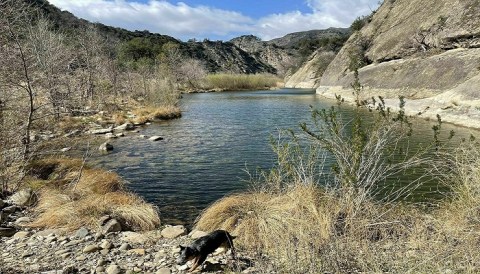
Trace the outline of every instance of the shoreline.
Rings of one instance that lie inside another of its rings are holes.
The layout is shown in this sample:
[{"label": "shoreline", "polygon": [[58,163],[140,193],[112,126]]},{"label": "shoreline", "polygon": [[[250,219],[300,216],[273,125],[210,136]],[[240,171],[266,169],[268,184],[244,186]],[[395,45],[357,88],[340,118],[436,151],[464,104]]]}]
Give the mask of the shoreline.
[{"label": "shoreline", "polygon": [[[415,116],[427,120],[436,121],[439,114],[443,122],[469,129],[480,131],[480,100],[462,100],[458,98],[449,98],[450,93],[446,92],[438,95],[425,98],[412,99],[405,95],[405,105],[404,109],[407,116]],[[336,100],[336,96],[340,94],[347,104],[353,105],[355,100],[353,93],[353,89],[346,89],[342,87],[321,86],[316,89],[316,94],[326,98]],[[383,96],[386,107],[394,111],[399,111],[399,99],[386,96],[384,94],[392,94],[392,91],[387,92],[381,89],[368,89],[361,90],[367,94],[362,96],[362,100],[367,99],[371,99],[373,95],[378,99],[378,95]],[[402,94],[399,89],[399,94]]]}]

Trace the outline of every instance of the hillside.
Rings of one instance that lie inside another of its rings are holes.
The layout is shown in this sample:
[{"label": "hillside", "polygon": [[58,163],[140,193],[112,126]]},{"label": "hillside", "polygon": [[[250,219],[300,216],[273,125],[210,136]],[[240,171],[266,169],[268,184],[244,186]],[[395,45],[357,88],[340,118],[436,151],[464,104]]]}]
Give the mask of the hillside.
[{"label": "hillside", "polygon": [[276,45],[280,47],[289,48],[297,48],[303,43],[307,41],[318,40],[325,38],[343,36],[351,34],[349,28],[330,28],[323,30],[314,30],[299,32],[291,33],[279,38],[273,39],[267,43]]},{"label": "hillside", "polygon": [[67,11],[62,11],[45,0],[23,0],[41,10],[46,17],[52,21],[55,28],[67,34],[73,34],[80,29],[93,26],[97,28],[101,34],[119,42],[126,42],[136,38],[146,39],[157,47],[167,43],[174,43],[179,45],[185,55],[202,61],[210,72],[259,73],[274,73],[282,76],[287,75],[292,68],[297,67],[319,48],[319,44],[322,39],[326,39],[342,37],[347,37],[350,33],[349,29],[333,28],[292,33],[270,41],[262,41],[253,35],[242,36],[225,42],[221,41],[195,41],[183,42],[170,36],[153,33],[145,30],[141,31],[131,31],[98,23],[93,23],[79,18]]}]

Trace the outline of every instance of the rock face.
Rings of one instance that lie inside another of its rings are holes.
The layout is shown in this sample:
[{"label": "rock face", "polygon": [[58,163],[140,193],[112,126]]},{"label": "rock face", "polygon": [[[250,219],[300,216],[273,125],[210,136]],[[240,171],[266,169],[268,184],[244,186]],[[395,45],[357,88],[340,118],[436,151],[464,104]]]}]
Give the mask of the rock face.
[{"label": "rock face", "polygon": [[318,87],[322,74],[330,63],[335,57],[335,52],[330,51],[317,50],[312,54],[304,65],[290,77],[288,79],[285,85],[288,88],[314,88]]},{"label": "rock face", "polygon": [[[446,0],[423,1],[419,0],[393,0],[384,2],[381,6],[369,19],[367,24],[360,30],[353,34],[322,75],[317,93],[333,98],[337,94],[348,100],[353,100],[351,86],[353,74],[349,67],[352,57],[360,62],[359,79],[364,88],[362,99],[377,96],[395,99],[395,103],[386,106],[398,106],[398,95],[405,95],[407,115],[428,109],[422,116],[434,119],[437,113],[442,116],[442,120],[470,126],[480,126],[480,123],[472,125],[470,117],[480,118],[475,109],[480,103],[480,72],[478,68],[480,63],[480,6],[477,0],[454,1]],[[447,112],[441,109],[451,108]]]},{"label": "rock face", "polygon": [[248,53],[256,60],[259,62],[271,65],[275,69],[278,74],[282,75],[294,64],[298,61],[299,57],[297,55],[295,50],[284,48],[268,42],[264,41],[257,37],[252,35],[246,35],[244,36],[238,37],[229,41],[239,48]]},{"label": "rock face", "polygon": [[359,70],[361,83],[366,88],[381,90],[381,95],[392,98],[398,96],[399,92],[407,96],[413,94],[418,98],[434,96],[455,89],[457,93],[469,98],[478,99],[467,86],[458,87],[469,81],[470,85],[475,84],[478,91],[479,81],[474,79],[480,76],[478,66],[480,59],[478,47],[480,47],[480,6],[476,0],[455,1],[445,0],[434,0],[426,2],[419,0],[398,0],[394,1],[385,1],[375,14],[371,17],[371,21],[359,31],[353,34],[322,76],[320,92],[328,91],[328,87],[348,89],[353,80],[353,73],[348,69],[352,55],[358,56],[363,62],[365,66]]}]

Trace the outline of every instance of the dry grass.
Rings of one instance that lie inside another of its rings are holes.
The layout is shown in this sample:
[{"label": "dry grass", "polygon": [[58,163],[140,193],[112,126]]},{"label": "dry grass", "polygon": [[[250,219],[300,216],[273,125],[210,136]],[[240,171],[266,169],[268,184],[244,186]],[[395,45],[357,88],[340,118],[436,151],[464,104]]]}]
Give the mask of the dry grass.
[{"label": "dry grass", "polygon": [[141,231],[152,230],[160,225],[160,219],[156,207],[147,203],[137,196],[126,191],[123,180],[114,173],[98,169],[85,168],[80,177],[81,160],[61,159],[48,159],[34,163],[32,170],[41,177],[30,181],[39,189],[39,204],[34,208],[35,220],[29,225],[33,227],[50,228],[61,228],[69,230],[74,230],[84,226],[97,229],[99,218],[104,215],[109,215],[118,219],[125,228]]},{"label": "dry grass", "polygon": [[249,90],[266,89],[275,88],[281,85],[282,80],[276,76],[268,74],[232,74],[220,73],[218,74],[212,74],[208,75],[205,79],[205,88],[212,90],[216,89],[233,91],[236,90]]},{"label": "dry grass", "polygon": [[470,146],[459,148],[454,154],[445,157],[449,172],[444,179],[452,188],[452,196],[436,209],[427,210],[414,204],[388,203],[380,203],[362,200],[360,204],[345,188],[334,191],[294,183],[280,191],[273,193],[259,191],[227,197],[217,202],[203,212],[197,222],[197,228],[209,231],[216,229],[225,229],[238,236],[237,242],[239,247],[257,253],[257,267],[262,268],[272,268],[277,273],[474,273],[480,273],[480,255],[477,251],[480,240],[480,146]]},{"label": "dry grass", "polygon": [[179,108],[175,106],[166,106],[164,107],[144,107],[133,110],[133,112],[136,116],[133,120],[134,123],[138,123],[142,124],[149,121],[158,120],[165,120],[177,118],[181,117],[181,112]]}]

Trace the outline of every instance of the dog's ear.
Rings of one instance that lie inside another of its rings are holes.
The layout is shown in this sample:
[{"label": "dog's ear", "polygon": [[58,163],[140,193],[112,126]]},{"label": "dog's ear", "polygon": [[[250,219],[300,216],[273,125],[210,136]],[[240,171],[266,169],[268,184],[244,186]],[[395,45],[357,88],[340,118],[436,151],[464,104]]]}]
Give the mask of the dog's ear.
[{"label": "dog's ear", "polygon": [[179,248],[182,250],[186,249],[186,247],[181,245],[179,245]]}]

